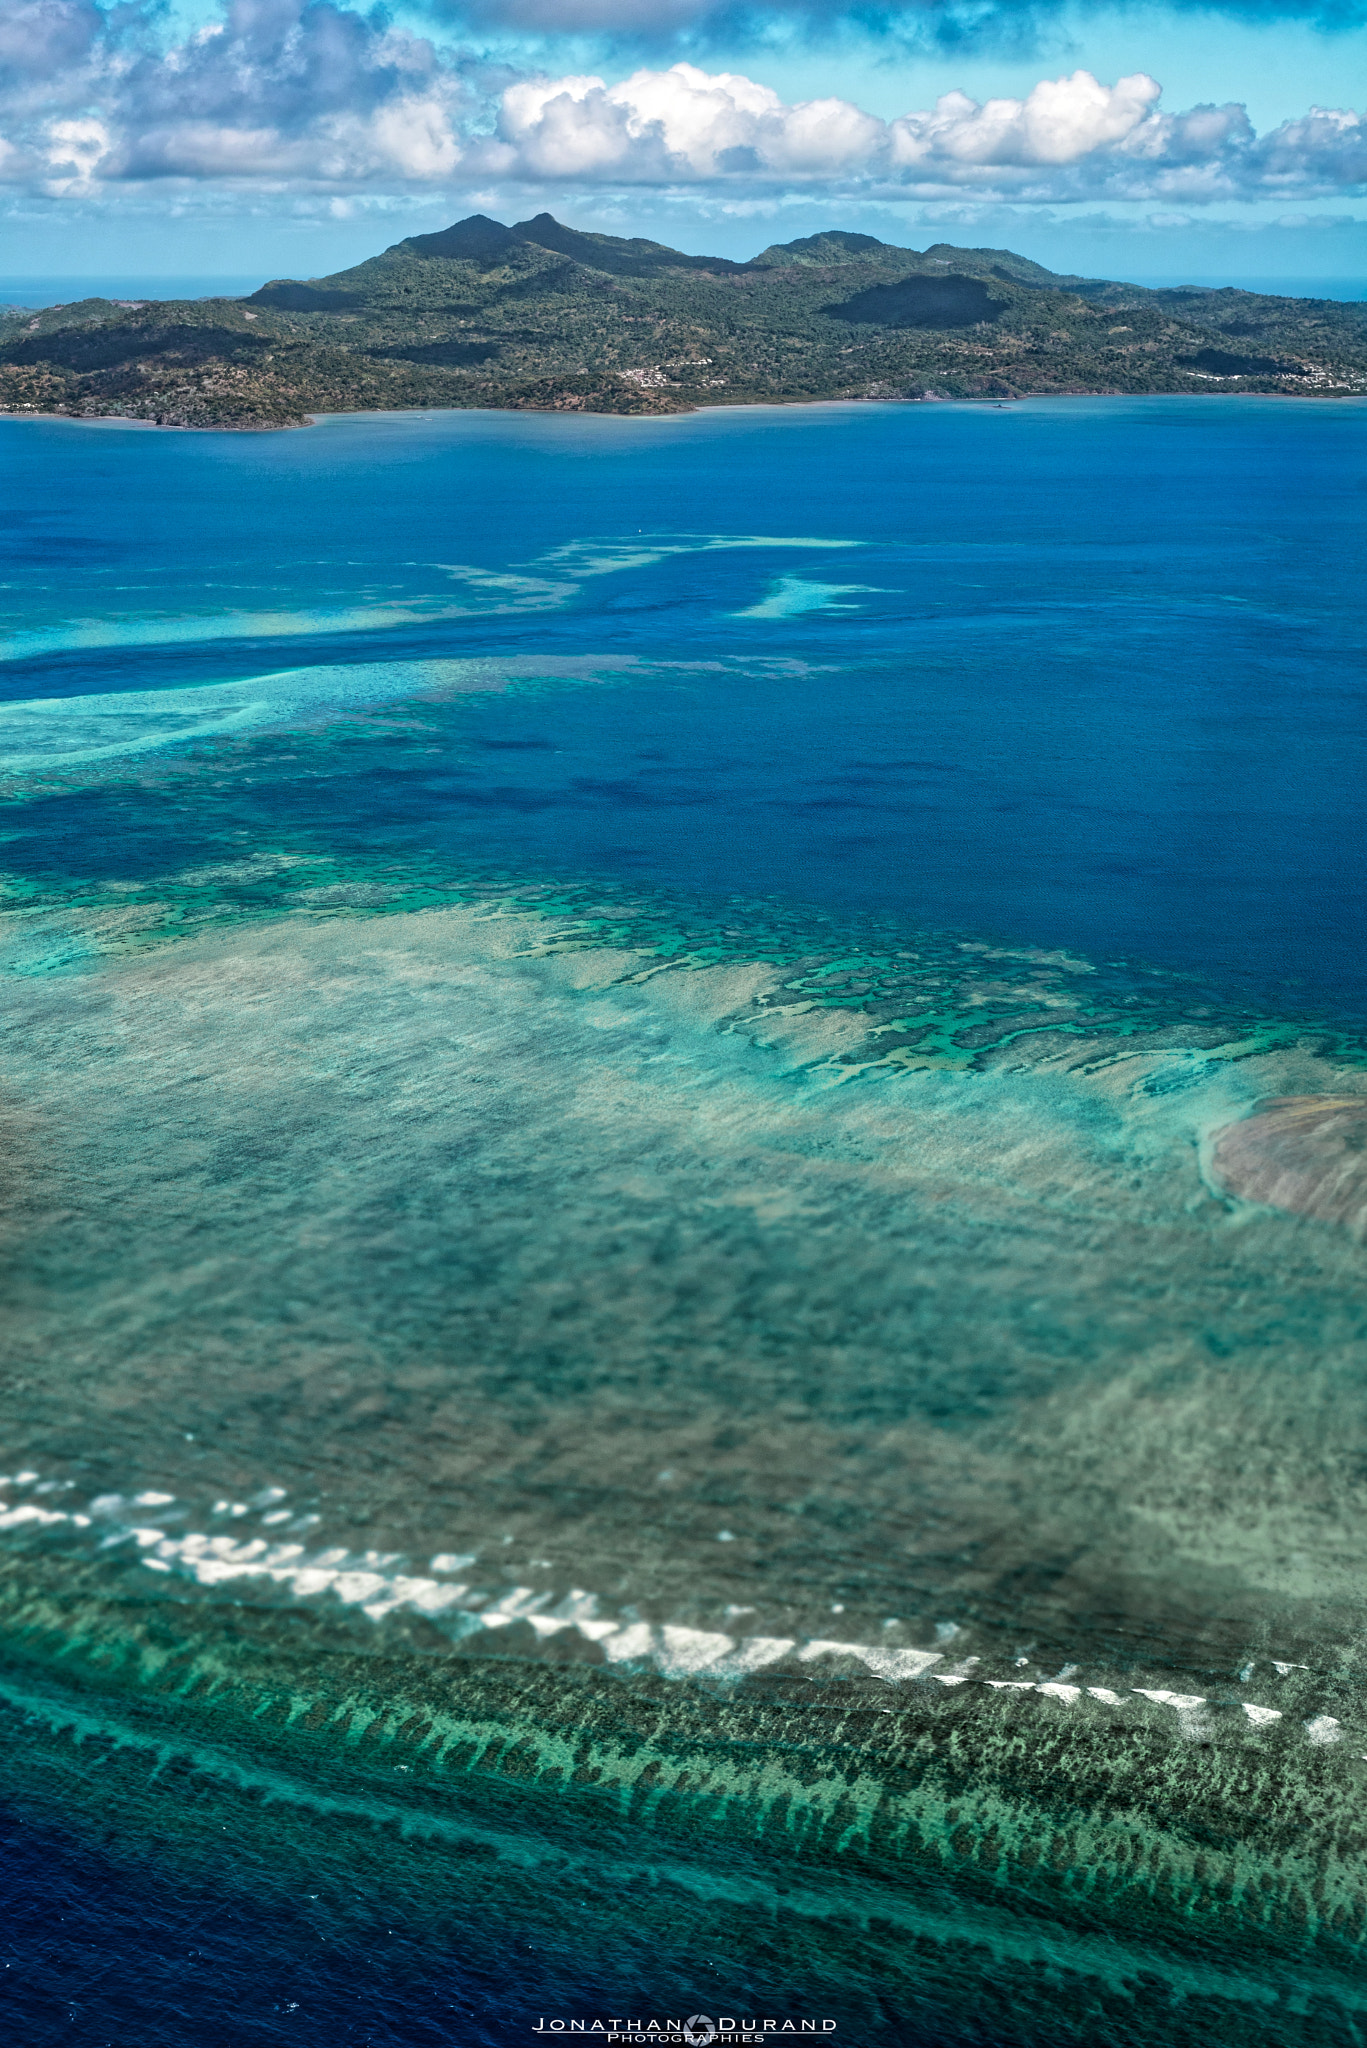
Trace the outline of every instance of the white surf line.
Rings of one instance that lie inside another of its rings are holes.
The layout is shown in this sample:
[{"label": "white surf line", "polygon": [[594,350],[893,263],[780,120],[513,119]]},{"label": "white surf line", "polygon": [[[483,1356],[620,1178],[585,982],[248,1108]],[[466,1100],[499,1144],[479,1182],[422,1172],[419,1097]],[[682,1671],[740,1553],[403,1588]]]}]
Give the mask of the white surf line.
[{"label": "white surf line", "polygon": [[[176,1497],[156,1490],[98,1496],[83,1511],[56,1507],[56,1495],[74,1490],[74,1482],[48,1480],[29,1470],[0,1476],[0,1487],[30,1496],[0,1511],[0,1531],[68,1526],[74,1530],[103,1529],[97,1548],[106,1552],[133,1542],[145,1568],[210,1586],[264,1579],[302,1599],[329,1595],[375,1622],[402,1610],[440,1620],[454,1641],[524,1622],[543,1640],[570,1629],[599,1648],[610,1665],[651,1666],[664,1677],[736,1680],[793,1656],[800,1665],[835,1656],[861,1661],[874,1676],[894,1685],[925,1677],[951,1688],[973,1683],[998,1692],[1034,1692],[1072,1708],[1084,1695],[1112,1708],[1128,1704],[1120,1692],[1105,1685],[1072,1683],[1067,1676],[1046,1680],[979,1677],[973,1656],[946,1670],[944,1651],[886,1647],[827,1638],[736,1637],[720,1632],[601,1616],[598,1595],[575,1587],[562,1597],[517,1585],[495,1598],[454,1576],[478,1562],[478,1552],[435,1554],[430,1563],[436,1578],[395,1571],[403,1554],[328,1548],[309,1554],[303,1542],[196,1532],[174,1535],[164,1525],[127,1519],[127,1510],[173,1510]],[[269,1486],[244,1503],[221,1499],[213,1511],[232,1524],[255,1512],[262,1526],[299,1536],[321,1519],[280,1506],[287,1490]],[[1135,1686],[1126,1693],[1175,1710],[1182,1734],[1196,1734],[1207,1697]],[[1302,1724],[1312,1746],[1333,1745],[1345,1737],[1339,1720],[1321,1713]],[[1283,1720],[1284,1710],[1242,1701],[1242,1711],[1255,1729]],[[1280,1679],[1310,1667],[1269,1658]]]}]

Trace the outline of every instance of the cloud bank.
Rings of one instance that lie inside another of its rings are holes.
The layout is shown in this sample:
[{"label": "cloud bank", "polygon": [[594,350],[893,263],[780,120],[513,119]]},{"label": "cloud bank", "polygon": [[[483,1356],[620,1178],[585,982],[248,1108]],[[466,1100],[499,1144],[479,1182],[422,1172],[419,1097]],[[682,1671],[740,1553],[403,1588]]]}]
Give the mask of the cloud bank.
[{"label": "cloud bank", "polygon": [[1026,97],[976,101],[958,91],[887,122],[836,96],[787,104],[767,85],[733,71],[709,73],[688,62],[638,70],[616,84],[596,75],[490,79],[470,58],[332,0],[230,0],[220,20],[165,48],[132,5],[110,15],[88,0],[10,0],[0,19],[0,180],[63,198],[159,184],[339,193],[513,188],[705,190],[762,196],[798,192],[835,200],[948,198],[1059,203],[1104,199],[1200,205],[1218,201],[1344,197],[1367,191],[1367,122],[1354,110],[1317,108],[1259,136],[1239,103],[1164,112],[1159,84],[1141,70],[1107,85],[1085,71],[1036,84]]},{"label": "cloud bank", "polygon": [[1160,84],[1140,71],[1107,86],[1085,71],[1038,83],[1026,97],[976,101],[959,91],[942,96],[933,107],[885,122],[836,97],[786,106],[771,89],[733,73],[710,75],[684,62],[663,71],[641,70],[614,87],[593,76],[521,82],[502,94],[496,137],[474,151],[486,175],[512,179],[620,185],[715,184],[791,188],[818,185],[853,195],[1066,201],[1099,198],[1193,202],[1353,193],[1367,185],[1367,121],[1351,110],[1317,110],[1258,137],[1242,105],[1206,106],[1171,115],[1160,110]]},{"label": "cloud bank", "polygon": [[230,0],[219,20],[166,49],[156,47],[151,18],[130,4],[108,12],[86,0],[0,0],[0,178],[35,183],[58,195],[106,184],[162,179],[274,181],[343,189],[374,183],[434,183],[456,174],[463,156],[462,126],[477,109],[464,84],[460,67],[428,41],[331,0]]}]

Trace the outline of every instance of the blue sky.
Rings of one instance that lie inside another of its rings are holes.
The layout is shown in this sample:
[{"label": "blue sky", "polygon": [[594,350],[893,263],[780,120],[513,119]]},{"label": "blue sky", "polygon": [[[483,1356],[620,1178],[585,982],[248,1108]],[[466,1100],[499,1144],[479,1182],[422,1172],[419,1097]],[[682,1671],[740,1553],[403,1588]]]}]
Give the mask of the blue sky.
[{"label": "blue sky", "polygon": [[510,221],[547,208],[571,222],[737,256],[824,226],[852,226],[913,247],[939,240],[1012,247],[1058,268],[1119,277],[1367,282],[1367,0],[1230,0],[1226,7],[1054,7],[1040,0],[572,0],[398,0],[390,7],[326,0],[0,0],[0,272],[7,276],[315,276],[475,210]]}]

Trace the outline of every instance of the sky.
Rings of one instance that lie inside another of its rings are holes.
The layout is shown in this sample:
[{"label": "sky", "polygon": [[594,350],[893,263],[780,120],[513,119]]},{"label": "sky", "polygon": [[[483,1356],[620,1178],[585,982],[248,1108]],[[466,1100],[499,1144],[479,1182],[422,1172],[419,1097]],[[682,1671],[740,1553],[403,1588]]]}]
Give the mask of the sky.
[{"label": "sky", "polygon": [[0,281],[75,278],[233,279],[325,275],[401,239],[479,211],[510,223],[546,209],[569,223],[737,257],[824,227],[854,228],[912,248],[939,241],[1014,249],[1056,269],[1112,278],[1367,289],[1367,0],[1224,0],[1224,5],[1087,5],[1080,0],[353,0],[0,0]]}]

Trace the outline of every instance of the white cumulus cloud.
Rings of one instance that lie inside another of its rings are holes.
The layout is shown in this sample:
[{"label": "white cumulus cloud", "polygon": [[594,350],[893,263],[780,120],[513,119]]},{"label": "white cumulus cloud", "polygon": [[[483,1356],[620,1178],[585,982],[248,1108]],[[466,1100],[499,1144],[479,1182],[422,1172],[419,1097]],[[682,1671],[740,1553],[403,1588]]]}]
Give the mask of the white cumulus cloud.
[{"label": "white cumulus cloud", "polygon": [[938,197],[966,191],[982,198],[1064,201],[1086,197],[1212,199],[1349,192],[1367,185],[1367,125],[1356,112],[1316,110],[1259,138],[1240,104],[1163,113],[1159,82],[1140,71],[1107,85],[1084,70],[1038,84],[1024,97],[975,100],[957,90],[887,123],[836,97],[786,104],[771,89],[745,77],[680,63],[663,70],[639,70],[615,86],[594,75],[521,81],[503,93],[495,140],[472,148],[469,161],[504,179],[649,185],[701,183],[765,188],[827,186],[833,194]]},{"label": "white cumulus cloud", "polygon": [[458,69],[432,43],[333,0],[227,0],[221,19],[159,48],[151,15],[140,15],[134,0],[106,12],[79,0],[0,0],[0,177],[36,183],[57,195],[88,191],[92,184],[170,179],[218,182],[265,180],[327,187],[448,180],[457,172],[463,152],[462,128],[472,108]]},{"label": "white cumulus cloud", "polygon": [[976,100],[958,90],[886,122],[836,94],[787,104],[769,85],[734,71],[709,72],[690,62],[636,70],[621,80],[585,73],[497,78],[472,58],[338,0],[223,0],[219,18],[168,41],[160,0],[0,0],[0,179],[66,198],[161,181],[337,194],[537,188],[713,188],[760,204],[791,190],[830,200],[955,198],[1052,203],[1113,198],[1192,207],[1219,200],[1338,198],[1367,190],[1367,122],[1354,110],[1316,108],[1259,137],[1239,103],[1165,112],[1158,82],[1140,69],[1109,84],[1083,70],[1037,83],[1025,96]]},{"label": "white cumulus cloud", "polygon": [[503,148],[489,151],[490,168],[545,178],[611,177],[650,182],[750,175],[759,170],[807,176],[861,168],[882,145],[885,125],[843,100],[829,99],[786,106],[772,89],[732,72],[710,75],[685,62],[663,71],[640,70],[615,87],[596,76],[521,82],[503,93],[497,132]]},{"label": "white cumulus cloud", "polygon": [[1025,99],[999,98],[979,104],[960,91],[943,96],[932,111],[908,114],[890,124],[892,161],[908,167],[945,164],[984,166],[1065,166],[1132,140],[1146,122],[1162,91],[1158,82],[1139,72],[1108,87],[1081,69],[1069,77],[1039,82]]}]

